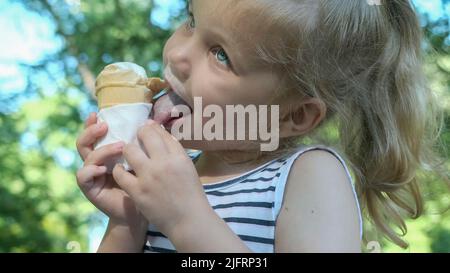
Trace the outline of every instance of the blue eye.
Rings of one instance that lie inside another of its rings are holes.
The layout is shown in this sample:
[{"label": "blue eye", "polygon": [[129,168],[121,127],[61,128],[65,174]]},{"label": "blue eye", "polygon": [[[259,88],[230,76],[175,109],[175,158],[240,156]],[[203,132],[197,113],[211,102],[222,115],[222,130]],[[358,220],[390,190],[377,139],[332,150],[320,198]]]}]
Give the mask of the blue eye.
[{"label": "blue eye", "polygon": [[231,65],[230,64],[230,61],[228,56],[223,48],[218,48],[213,51],[213,52],[217,60],[227,66]]}]

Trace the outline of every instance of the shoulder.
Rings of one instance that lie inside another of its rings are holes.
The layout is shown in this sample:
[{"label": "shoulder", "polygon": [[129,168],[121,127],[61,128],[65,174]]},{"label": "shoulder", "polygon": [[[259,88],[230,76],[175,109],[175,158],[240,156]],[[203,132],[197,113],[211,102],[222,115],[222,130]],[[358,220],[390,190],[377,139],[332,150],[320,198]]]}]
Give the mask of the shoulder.
[{"label": "shoulder", "polygon": [[300,181],[300,183],[292,182],[290,184],[296,183],[306,185],[311,184],[315,189],[319,189],[321,187],[335,187],[340,188],[341,186],[351,189],[351,181],[342,163],[336,156],[329,152],[324,150],[312,150],[300,155],[294,162],[289,174],[288,181]]},{"label": "shoulder", "polygon": [[281,251],[303,251],[310,252],[333,251],[356,251],[360,248],[359,213],[357,203],[353,191],[350,178],[343,164],[334,154],[323,150],[313,150],[301,154],[294,162],[291,168],[287,179],[284,198],[277,222],[277,248]]},{"label": "shoulder", "polygon": [[332,194],[335,200],[340,197],[348,197],[347,194],[353,197],[352,181],[343,164],[337,156],[326,150],[312,150],[300,154],[298,157],[294,158],[294,161],[288,175],[286,185],[286,193],[285,200],[293,195],[298,196],[298,194],[316,194],[320,196],[325,196],[328,194]]}]

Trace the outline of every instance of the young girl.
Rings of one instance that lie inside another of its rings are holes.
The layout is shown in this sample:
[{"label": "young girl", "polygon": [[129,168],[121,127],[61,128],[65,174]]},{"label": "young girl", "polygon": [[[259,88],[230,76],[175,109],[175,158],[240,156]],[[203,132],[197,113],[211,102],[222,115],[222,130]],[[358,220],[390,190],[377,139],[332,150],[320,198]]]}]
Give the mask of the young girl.
[{"label": "young girl", "polygon": [[[77,174],[78,184],[89,200],[110,218],[99,252],[268,252],[359,252],[361,248],[362,220],[349,169],[353,170],[356,190],[363,209],[385,235],[399,245],[407,246],[396,233],[391,222],[405,231],[404,216],[417,217],[422,213],[422,202],[415,173],[419,168],[434,166],[435,155],[431,149],[436,131],[436,113],[431,92],[427,89],[421,67],[420,28],[412,6],[408,0],[381,1],[381,5],[369,5],[366,0],[226,0],[192,0],[189,4],[190,19],[172,35],[164,49],[165,80],[171,85],[170,94],[157,100],[149,124],[140,129],[138,136],[144,148],[118,143],[93,151],[91,146],[108,131],[106,124],[98,124],[94,113],[87,120],[85,130],[78,139],[77,147],[85,165]],[[177,141],[161,124],[170,129],[167,109],[177,101],[191,106],[193,113],[203,111],[192,106],[195,97],[201,97],[204,105],[280,105],[279,127],[280,145],[276,152],[260,152],[254,142],[230,141]],[[119,165],[114,168],[112,176],[105,173],[104,160],[122,153],[135,171],[127,172]],[[319,132],[338,135],[337,143],[321,142],[327,146],[310,144],[320,143]],[[194,164],[183,148],[203,150]]]}]

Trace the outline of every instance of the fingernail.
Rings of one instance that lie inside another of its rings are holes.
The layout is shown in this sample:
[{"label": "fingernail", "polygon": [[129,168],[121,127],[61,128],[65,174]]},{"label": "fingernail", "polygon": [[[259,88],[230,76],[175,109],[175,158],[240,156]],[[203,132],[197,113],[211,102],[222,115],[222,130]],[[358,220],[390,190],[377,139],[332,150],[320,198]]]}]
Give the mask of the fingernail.
[{"label": "fingernail", "polygon": [[99,172],[105,172],[107,170],[106,166],[99,166],[98,169]]},{"label": "fingernail", "polygon": [[124,148],[125,144],[122,142],[118,142],[120,143],[115,144],[115,148],[119,149],[117,150],[122,150]]},{"label": "fingernail", "polygon": [[103,130],[106,126],[106,123],[102,122],[102,123],[97,124],[96,130],[99,131]]}]

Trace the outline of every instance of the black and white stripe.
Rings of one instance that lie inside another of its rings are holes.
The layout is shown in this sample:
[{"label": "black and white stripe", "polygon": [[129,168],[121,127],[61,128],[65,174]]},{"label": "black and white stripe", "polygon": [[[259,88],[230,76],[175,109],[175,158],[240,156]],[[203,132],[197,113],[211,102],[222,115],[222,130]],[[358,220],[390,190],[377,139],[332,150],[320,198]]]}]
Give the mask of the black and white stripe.
[{"label": "black and white stripe", "polygon": [[[233,179],[228,180],[204,186],[205,192],[212,207],[216,212],[230,227],[250,248],[260,252],[273,252],[274,238],[275,219],[273,210],[274,206],[274,194],[276,187],[276,183],[280,176],[282,168],[286,166],[286,159],[276,159],[262,166]],[[166,253],[175,251],[174,247],[165,235],[157,231],[152,225],[147,233],[150,242],[145,247],[145,252],[159,252]]]},{"label": "black and white stripe", "polygon": [[[255,252],[274,252],[275,234],[276,219],[280,210],[283,197],[285,184],[291,167],[296,158],[305,152],[318,149],[328,151],[336,156],[341,162],[347,170],[346,165],[340,156],[330,148],[319,146],[304,149],[265,164],[249,172],[243,174],[235,178],[208,185],[204,185],[204,189],[209,202],[212,207],[216,212],[251,250]],[[175,252],[175,248],[165,235],[157,231],[155,227],[150,225],[147,233],[148,241],[144,248],[144,252],[170,253]],[[351,175],[347,172],[351,182]]]}]

